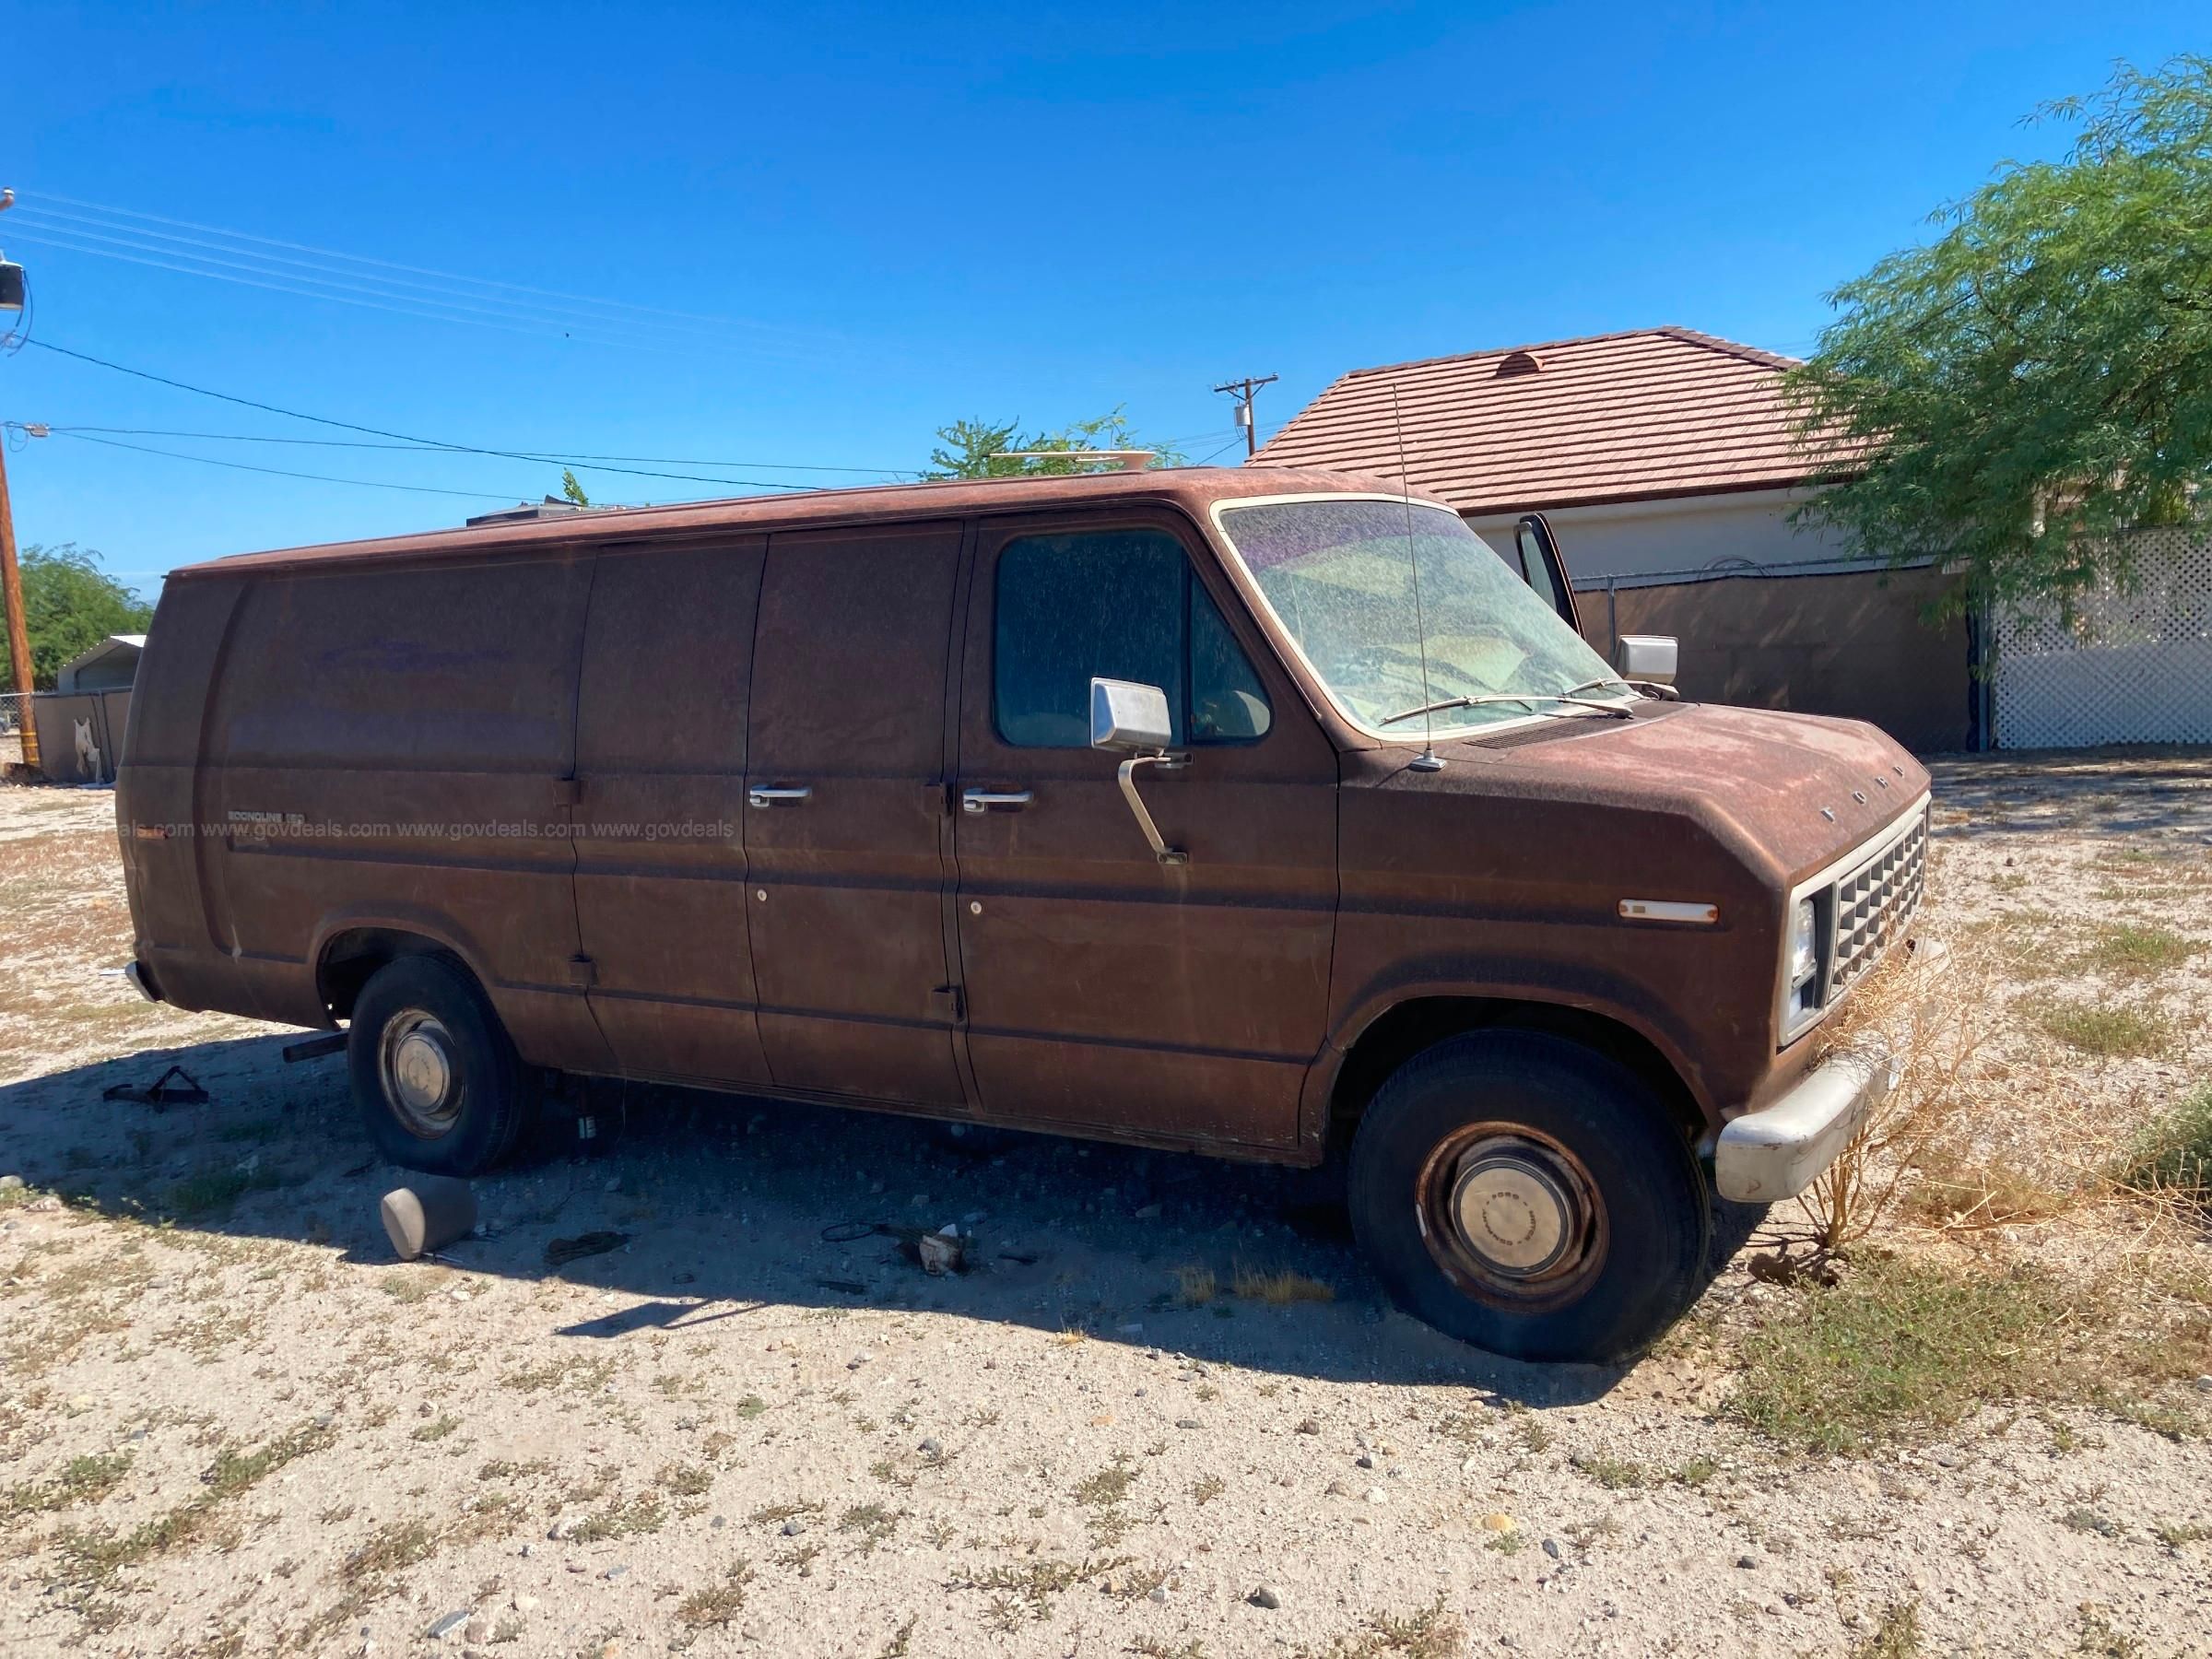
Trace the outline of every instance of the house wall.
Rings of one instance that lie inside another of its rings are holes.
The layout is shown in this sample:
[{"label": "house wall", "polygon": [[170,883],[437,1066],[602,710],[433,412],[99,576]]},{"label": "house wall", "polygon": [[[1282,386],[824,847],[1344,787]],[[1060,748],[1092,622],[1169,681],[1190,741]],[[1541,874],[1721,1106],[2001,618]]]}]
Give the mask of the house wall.
[{"label": "house wall", "polygon": [[[1562,555],[1578,586],[1596,579],[1696,571],[1749,564],[1763,567],[1849,559],[1852,551],[1832,530],[1793,527],[1787,514],[1810,496],[1805,490],[1762,490],[1679,500],[1545,510]],[[1516,515],[1468,517],[1470,526],[1502,555],[1510,555]]]}]

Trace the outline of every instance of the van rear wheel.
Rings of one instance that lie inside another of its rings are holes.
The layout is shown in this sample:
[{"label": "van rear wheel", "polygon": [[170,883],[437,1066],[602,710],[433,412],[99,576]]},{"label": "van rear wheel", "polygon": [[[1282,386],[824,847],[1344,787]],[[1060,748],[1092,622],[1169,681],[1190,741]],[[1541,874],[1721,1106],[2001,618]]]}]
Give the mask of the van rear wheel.
[{"label": "van rear wheel", "polygon": [[488,999],[466,971],[444,958],[410,955],[382,967],[362,988],[354,1006],[347,1045],[352,1095],[371,1139],[383,1156],[403,1167],[445,1175],[468,1176],[491,1168],[510,1155],[526,1123],[530,1100],[526,1074]]},{"label": "van rear wheel", "polygon": [[1711,1206],[1702,1174],[1688,1145],[1649,1088],[1617,1063],[1565,1040],[1535,1033],[1486,1030],[1453,1039],[1417,1055],[1383,1084],[1362,1118],[1353,1147],[1348,1192],[1355,1230],[1378,1275],[1399,1306],[1445,1333],[1497,1353],[1529,1360],[1608,1363],[1630,1359],[1650,1346],[1694,1300],[1710,1245]]}]

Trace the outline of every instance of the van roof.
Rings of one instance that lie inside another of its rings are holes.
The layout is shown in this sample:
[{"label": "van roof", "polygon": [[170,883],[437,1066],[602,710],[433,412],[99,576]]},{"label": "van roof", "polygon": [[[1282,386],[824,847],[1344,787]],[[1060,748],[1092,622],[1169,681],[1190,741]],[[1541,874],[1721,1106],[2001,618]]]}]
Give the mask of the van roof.
[{"label": "van roof", "polygon": [[767,530],[944,516],[1032,512],[1075,503],[1114,500],[1171,502],[1202,519],[1214,502],[1226,499],[1304,492],[1399,491],[1398,481],[1317,469],[1260,465],[1239,468],[1194,467],[861,487],[577,513],[547,520],[457,527],[411,535],[241,554],[184,566],[170,573],[172,579],[259,572],[322,565],[558,547],[726,529]]}]

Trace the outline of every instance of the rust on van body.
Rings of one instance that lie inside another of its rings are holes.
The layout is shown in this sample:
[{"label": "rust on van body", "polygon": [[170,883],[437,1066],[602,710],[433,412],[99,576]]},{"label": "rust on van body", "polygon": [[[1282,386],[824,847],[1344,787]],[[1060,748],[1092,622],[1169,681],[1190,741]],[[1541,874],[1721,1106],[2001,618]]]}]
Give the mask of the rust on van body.
[{"label": "rust on van body", "polygon": [[[1212,517],[1225,500],[1396,490],[1340,474],[1258,467],[882,488],[621,512],[248,555],[180,569],[167,582],[141,669],[117,799],[139,966],[165,1001],[312,1027],[338,1024],[375,967],[410,950],[444,953],[480,983],[524,1065],[977,1120],[1290,1163],[1311,1163],[1406,1045],[1478,1025],[1563,1031],[1608,1047],[1669,1099],[1695,1140],[1774,1099],[1806,1070],[1814,1044],[1780,1030],[1776,984],[1792,889],[1913,811],[1928,776],[1896,743],[1861,724],[1652,700],[1614,718],[1546,720],[1436,743],[1441,771],[1416,770],[1420,728],[1380,737],[1346,715],[1283,631]],[[1180,865],[1156,862],[1120,800],[1111,754],[1005,742],[991,712],[995,561],[1006,547],[1105,526],[1172,537],[1249,663],[1273,722],[1260,740],[1207,748],[1141,785]],[[1713,906],[1712,925],[1625,918],[1628,900]]]}]

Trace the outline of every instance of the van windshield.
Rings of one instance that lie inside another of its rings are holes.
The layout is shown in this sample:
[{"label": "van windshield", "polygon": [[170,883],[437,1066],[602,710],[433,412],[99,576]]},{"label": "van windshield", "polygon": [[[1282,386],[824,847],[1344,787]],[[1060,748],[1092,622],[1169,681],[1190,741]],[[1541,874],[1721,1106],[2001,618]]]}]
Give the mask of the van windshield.
[{"label": "van windshield", "polygon": [[[1594,652],[1454,513],[1418,502],[1411,505],[1411,561],[1406,502],[1347,497],[1224,507],[1219,515],[1224,531],[1274,611],[1342,709],[1370,731],[1419,735],[1424,725],[1406,712],[1460,698],[1487,700],[1472,705],[1434,710],[1436,731],[1478,727],[1542,713],[1573,713],[1559,698],[1625,700],[1632,695]],[[1425,687],[1413,570],[1417,561],[1428,655]]]}]

